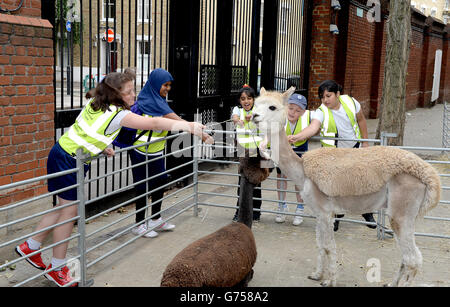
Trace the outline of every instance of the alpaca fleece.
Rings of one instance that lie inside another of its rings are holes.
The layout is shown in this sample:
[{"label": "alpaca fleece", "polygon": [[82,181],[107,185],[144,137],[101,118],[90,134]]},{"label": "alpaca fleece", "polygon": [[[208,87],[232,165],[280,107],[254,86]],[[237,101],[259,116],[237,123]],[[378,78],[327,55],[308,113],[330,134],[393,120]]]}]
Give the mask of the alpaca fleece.
[{"label": "alpaca fleece", "polygon": [[192,243],[175,256],[166,268],[161,281],[161,286],[166,287],[229,287],[234,286],[244,279],[249,272],[251,272],[257,256],[255,240],[252,232],[249,227],[241,223],[237,222],[226,226],[213,233],[198,240]]},{"label": "alpaca fleece", "polygon": [[438,173],[432,166],[413,153],[397,148],[381,146],[370,147],[357,149],[343,148],[321,148],[310,151],[304,154],[303,159],[303,164],[305,175],[313,181],[323,193],[329,196],[351,196],[368,194],[378,191],[393,177],[401,173],[405,173],[415,177],[428,186],[430,190],[429,203],[424,209],[429,210],[437,204],[440,198],[440,182]]}]

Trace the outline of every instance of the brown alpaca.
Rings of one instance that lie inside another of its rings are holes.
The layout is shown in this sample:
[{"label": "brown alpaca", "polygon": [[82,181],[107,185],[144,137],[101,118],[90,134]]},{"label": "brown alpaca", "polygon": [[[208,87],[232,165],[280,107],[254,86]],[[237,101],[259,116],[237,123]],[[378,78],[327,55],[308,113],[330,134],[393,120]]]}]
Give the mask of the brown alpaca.
[{"label": "brown alpaca", "polygon": [[240,188],[239,207],[239,215],[238,222],[228,225],[209,235],[199,239],[189,245],[176,255],[166,268],[161,281],[161,286],[168,287],[218,287],[247,286],[253,275],[253,267],[256,261],[257,254],[255,240],[251,230],[253,213],[253,188],[268,177],[269,173],[268,169],[260,167],[260,157],[249,158],[247,153],[246,157],[240,158],[239,172],[242,176]]}]

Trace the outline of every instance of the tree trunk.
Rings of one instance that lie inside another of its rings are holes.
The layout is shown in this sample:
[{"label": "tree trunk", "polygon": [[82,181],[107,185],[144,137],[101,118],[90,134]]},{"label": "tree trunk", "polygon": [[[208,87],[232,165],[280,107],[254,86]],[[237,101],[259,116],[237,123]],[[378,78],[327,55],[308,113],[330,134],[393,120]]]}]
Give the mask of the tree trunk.
[{"label": "tree trunk", "polygon": [[405,122],[406,96],[406,80],[409,56],[410,52],[411,32],[411,5],[410,0],[390,0],[389,17],[386,24],[387,34],[386,53],[384,73],[383,91],[380,108],[380,115],[376,137],[380,138],[381,132],[396,133],[399,137],[388,139],[388,145],[403,145],[403,138]]}]

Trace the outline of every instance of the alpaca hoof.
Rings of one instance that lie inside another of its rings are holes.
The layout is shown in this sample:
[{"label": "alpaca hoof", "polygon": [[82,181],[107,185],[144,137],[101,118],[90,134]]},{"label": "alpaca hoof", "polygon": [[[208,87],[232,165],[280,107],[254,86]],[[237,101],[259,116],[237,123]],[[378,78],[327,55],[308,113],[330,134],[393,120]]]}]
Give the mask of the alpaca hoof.
[{"label": "alpaca hoof", "polygon": [[308,275],[308,279],[309,279],[313,280],[318,281],[322,280],[322,274],[314,273],[310,274],[312,275]]},{"label": "alpaca hoof", "polygon": [[335,282],[334,282],[331,280],[325,280],[321,282],[320,285],[324,287],[333,287],[335,286]]}]

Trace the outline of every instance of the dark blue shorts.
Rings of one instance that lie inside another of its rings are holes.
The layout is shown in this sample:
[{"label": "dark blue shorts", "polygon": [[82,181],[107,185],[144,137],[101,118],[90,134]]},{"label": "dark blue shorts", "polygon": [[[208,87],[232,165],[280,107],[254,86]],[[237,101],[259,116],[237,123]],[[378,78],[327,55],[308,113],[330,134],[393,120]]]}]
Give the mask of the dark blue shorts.
[{"label": "dark blue shorts", "polygon": [[[147,164],[147,173],[144,165],[132,168],[133,181],[136,183],[137,182],[156,175],[166,171],[165,166],[165,158],[161,158]],[[163,174],[148,181],[148,192],[166,183],[168,175],[167,174]],[[145,155],[138,153],[133,150],[129,151],[130,159],[133,165],[146,161]],[[135,186],[138,194],[146,193],[146,189],[145,182],[144,182]],[[146,160],[151,160],[161,156],[148,156]]]},{"label": "dark blue shorts", "polygon": [[[76,159],[63,150],[58,141],[52,148],[49,154],[47,162],[47,174],[52,174],[63,171],[71,169],[76,168]],[[54,178],[48,179],[48,191],[52,192],[77,184],[77,171],[66,175],[60,176]],[[63,199],[68,200],[77,200],[77,187],[69,190],[58,193],[57,195]],[[85,176],[89,169],[89,165],[84,163],[84,172]]]}]

